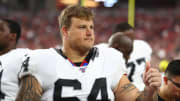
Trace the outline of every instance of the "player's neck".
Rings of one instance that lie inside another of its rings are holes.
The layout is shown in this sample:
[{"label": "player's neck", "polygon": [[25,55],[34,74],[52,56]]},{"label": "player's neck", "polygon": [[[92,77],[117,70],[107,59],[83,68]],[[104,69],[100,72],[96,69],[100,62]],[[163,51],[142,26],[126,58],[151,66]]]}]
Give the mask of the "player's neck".
[{"label": "player's neck", "polygon": [[62,50],[63,54],[68,57],[68,60],[69,58],[72,62],[76,63],[74,62],[82,62],[86,57],[89,52],[90,51],[83,52],[77,51],[79,50],[75,50],[68,48],[63,47]]},{"label": "player's neck", "polygon": [[167,87],[166,89],[164,85],[163,87],[160,88],[159,96],[164,100],[167,101],[175,101],[175,99],[168,94]]},{"label": "player's neck", "polygon": [[7,50],[2,50],[4,51],[0,51],[0,56],[8,52]]},{"label": "player's neck", "polygon": [[15,48],[8,48],[0,51],[0,55],[6,54],[7,53],[13,49]]}]

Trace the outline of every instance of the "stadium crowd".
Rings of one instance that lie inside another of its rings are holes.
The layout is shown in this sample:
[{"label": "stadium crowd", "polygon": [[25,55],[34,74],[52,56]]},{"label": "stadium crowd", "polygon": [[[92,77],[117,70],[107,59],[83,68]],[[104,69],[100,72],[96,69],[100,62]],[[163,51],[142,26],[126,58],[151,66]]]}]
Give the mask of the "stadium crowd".
[{"label": "stadium crowd", "polygon": [[[180,12],[177,12],[180,8],[170,8],[165,10],[163,9],[156,9],[150,10],[138,9],[136,10],[135,29],[135,33],[137,38],[140,39],[147,41],[151,46],[153,50],[152,62],[153,62],[156,67],[159,64],[160,60],[165,59],[169,60],[173,59],[178,58],[180,57]],[[19,42],[18,47],[27,47],[32,49],[41,48],[48,48],[54,46],[55,48],[57,44],[61,43],[61,39],[58,36],[60,35],[57,20],[57,16],[60,12],[61,11],[50,12],[43,10],[39,12],[36,14],[31,14],[26,11],[6,11],[6,8],[2,8],[0,9],[1,13],[0,17],[7,17],[13,19],[14,19],[20,22],[22,26],[22,37]],[[95,21],[96,43],[107,42],[107,40],[111,34],[115,25],[118,23],[127,21],[128,20],[127,13],[127,8],[117,8],[115,9],[95,9],[95,13],[96,17]]]}]

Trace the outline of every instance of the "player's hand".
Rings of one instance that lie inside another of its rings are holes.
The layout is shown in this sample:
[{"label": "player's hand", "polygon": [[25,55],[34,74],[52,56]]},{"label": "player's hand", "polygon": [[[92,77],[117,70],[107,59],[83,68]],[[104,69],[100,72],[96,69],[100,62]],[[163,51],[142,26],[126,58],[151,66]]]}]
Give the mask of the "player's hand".
[{"label": "player's hand", "polygon": [[145,72],[143,76],[143,80],[146,86],[151,88],[155,90],[159,89],[159,88],[161,85],[161,80],[162,82],[161,77],[161,73],[157,70],[159,69],[153,68],[151,68],[150,64],[148,61],[146,64],[146,68]]}]

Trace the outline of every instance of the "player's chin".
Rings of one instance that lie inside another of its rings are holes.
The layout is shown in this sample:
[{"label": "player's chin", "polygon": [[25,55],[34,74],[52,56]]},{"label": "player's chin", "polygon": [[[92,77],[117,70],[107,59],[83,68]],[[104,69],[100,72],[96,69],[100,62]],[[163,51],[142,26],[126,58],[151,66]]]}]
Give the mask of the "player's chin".
[{"label": "player's chin", "polygon": [[89,50],[93,47],[93,44],[90,44],[86,46],[86,49]]},{"label": "player's chin", "polygon": [[92,48],[94,44],[94,41],[86,41],[84,44],[88,47]]},{"label": "player's chin", "polygon": [[87,44],[85,44],[84,47],[85,50],[90,50],[93,46],[93,44],[89,43]]}]

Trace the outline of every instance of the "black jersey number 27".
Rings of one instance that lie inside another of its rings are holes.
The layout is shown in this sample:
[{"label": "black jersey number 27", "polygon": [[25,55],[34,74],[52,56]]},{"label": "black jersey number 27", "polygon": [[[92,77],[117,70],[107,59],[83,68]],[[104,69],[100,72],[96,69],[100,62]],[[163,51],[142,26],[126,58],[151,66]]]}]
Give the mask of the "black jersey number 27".
[{"label": "black jersey number 27", "polygon": [[[131,62],[127,63],[127,68],[129,68],[130,66],[131,70],[129,76],[128,74],[128,78],[132,83],[133,81],[132,77],[134,74],[135,70],[137,67],[134,62]],[[140,58],[135,61],[136,63],[137,61],[137,65],[141,65],[142,63],[146,63],[146,62],[145,58]]]},{"label": "black jersey number 27", "polygon": [[[81,101],[77,98],[79,97],[64,97],[63,99],[62,94],[62,90],[63,86],[64,86],[68,87],[67,86],[75,88],[73,89],[76,90],[81,90],[81,84],[78,80],[74,79],[76,80],[62,79],[60,79],[56,81],[55,85],[53,101]],[[93,85],[92,89],[88,97],[87,96],[87,101],[111,101],[108,98],[107,90],[106,79],[104,78],[98,78],[100,79],[96,79],[94,84]],[[98,93],[100,92],[101,90],[101,100],[97,100]]]}]

